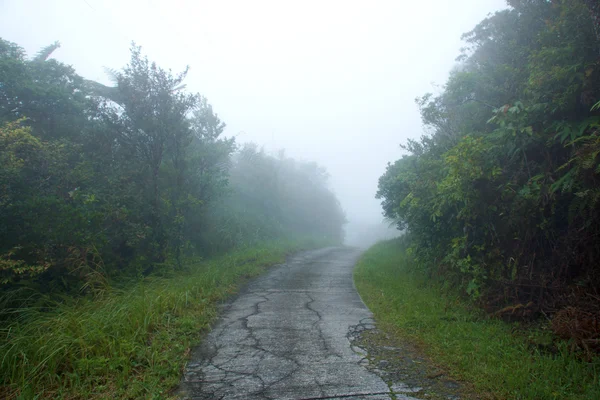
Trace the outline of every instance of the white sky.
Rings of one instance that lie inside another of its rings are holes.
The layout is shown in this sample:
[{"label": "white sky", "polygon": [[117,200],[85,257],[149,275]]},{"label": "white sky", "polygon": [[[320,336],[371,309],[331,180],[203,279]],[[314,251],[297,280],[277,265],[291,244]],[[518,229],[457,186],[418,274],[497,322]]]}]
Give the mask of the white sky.
[{"label": "white sky", "polygon": [[398,144],[422,134],[420,117],[414,99],[444,83],[462,44],[459,36],[471,29],[489,13],[506,7],[505,0],[431,0],[427,1],[287,0],[171,0],[0,0],[0,37],[18,43],[32,56],[41,48],[57,40],[63,45],[54,55],[58,60],[73,65],[83,77],[109,83],[102,67],[120,69],[128,62],[130,41],[136,41],[147,55],[161,66],[179,72],[188,64],[191,68],[187,81],[188,89],[205,95],[227,126],[226,135],[237,135],[239,142],[254,141],[269,150],[284,148],[290,157],[320,162],[331,173],[331,183],[351,221],[373,223],[382,220],[379,203],[374,197],[379,176],[384,172],[387,162],[396,160],[401,154]]}]

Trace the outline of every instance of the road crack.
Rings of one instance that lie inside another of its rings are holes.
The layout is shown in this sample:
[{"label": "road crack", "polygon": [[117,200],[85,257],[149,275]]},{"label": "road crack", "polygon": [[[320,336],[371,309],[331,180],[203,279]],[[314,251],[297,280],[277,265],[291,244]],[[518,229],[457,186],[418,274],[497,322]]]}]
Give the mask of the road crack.
[{"label": "road crack", "polygon": [[304,304],[304,308],[312,312],[316,315],[318,319],[312,324],[312,328],[317,330],[321,344],[325,352],[326,352],[330,355],[340,358],[342,357],[339,354],[335,353],[329,344],[325,336],[321,325],[323,321],[323,316],[319,311],[312,307],[312,304],[316,302],[316,301],[310,294],[305,292],[304,294],[308,297],[309,301]]},{"label": "road crack", "polygon": [[209,333],[200,347],[193,352],[193,361],[188,364],[182,386],[188,399],[233,399],[266,400],[283,398],[306,399],[329,399],[351,397],[390,396],[388,385],[374,373],[369,372],[356,358],[367,360],[367,354],[358,358],[347,342],[373,326],[370,312],[362,303],[352,284],[352,268],[360,252],[353,249],[341,248],[305,252],[299,257],[292,257],[284,264],[253,281],[230,303],[222,308],[223,315],[215,328]]}]

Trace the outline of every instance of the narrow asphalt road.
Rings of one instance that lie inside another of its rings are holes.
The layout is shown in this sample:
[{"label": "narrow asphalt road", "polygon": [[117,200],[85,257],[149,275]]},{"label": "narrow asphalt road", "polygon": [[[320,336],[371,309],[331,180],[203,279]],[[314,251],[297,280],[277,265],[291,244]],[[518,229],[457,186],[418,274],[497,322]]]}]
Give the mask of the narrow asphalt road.
[{"label": "narrow asphalt road", "polygon": [[404,395],[397,394],[376,374],[366,367],[363,351],[352,344],[352,335],[373,327],[372,314],[362,302],[354,287],[352,276],[352,270],[360,254],[360,250],[349,248],[328,248],[300,253],[251,283],[243,292],[224,309],[221,319],[199,347],[194,351],[185,371],[181,387],[182,397],[190,399],[410,399]]}]

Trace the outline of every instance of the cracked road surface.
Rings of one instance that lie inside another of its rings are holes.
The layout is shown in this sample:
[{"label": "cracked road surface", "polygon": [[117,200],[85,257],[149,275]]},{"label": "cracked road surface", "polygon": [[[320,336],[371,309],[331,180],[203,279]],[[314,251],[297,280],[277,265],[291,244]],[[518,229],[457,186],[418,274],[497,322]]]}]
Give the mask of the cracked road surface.
[{"label": "cracked road surface", "polygon": [[404,395],[393,393],[389,385],[373,372],[366,368],[364,351],[352,345],[352,336],[358,332],[373,328],[372,314],[362,302],[353,285],[352,270],[360,254],[360,250],[349,248],[327,248],[301,253],[291,258],[283,265],[275,267],[266,274],[249,284],[243,292],[224,309],[220,320],[198,348],[194,351],[185,371],[181,387],[182,397],[190,399],[410,399]]}]

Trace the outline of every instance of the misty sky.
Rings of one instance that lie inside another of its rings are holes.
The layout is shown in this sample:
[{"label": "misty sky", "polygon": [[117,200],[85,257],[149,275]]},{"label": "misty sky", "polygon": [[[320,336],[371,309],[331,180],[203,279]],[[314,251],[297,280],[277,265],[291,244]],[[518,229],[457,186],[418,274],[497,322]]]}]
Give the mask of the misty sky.
[{"label": "misty sky", "polygon": [[423,130],[414,99],[444,83],[462,44],[459,36],[471,29],[489,13],[506,7],[504,0],[355,1],[351,0],[292,1],[280,0],[195,0],[0,0],[0,36],[23,46],[30,55],[58,39],[62,46],[53,57],[75,67],[78,73],[87,78],[110,83],[102,67],[120,69],[128,62],[130,42],[135,41],[149,57],[163,67],[179,72],[188,64],[191,68],[187,81],[188,90],[204,94],[227,125],[226,134],[237,136],[239,142],[254,141],[270,151],[285,148],[288,155],[296,158],[317,161],[329,170],[332,185],[351,221],[378,222],[382,220],[379,202],[374,199],[378,180],[388,161],[395,161],[402,153],[398,146],[410,137],[419,137]]}]

